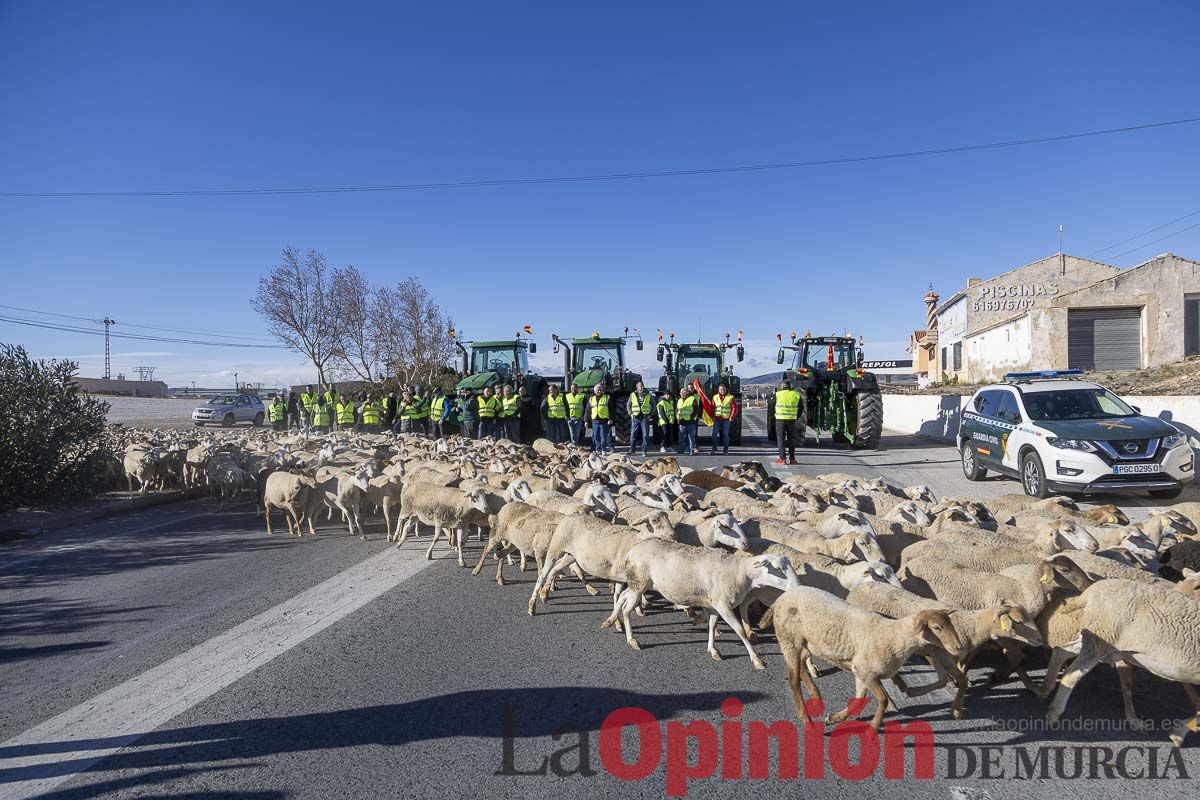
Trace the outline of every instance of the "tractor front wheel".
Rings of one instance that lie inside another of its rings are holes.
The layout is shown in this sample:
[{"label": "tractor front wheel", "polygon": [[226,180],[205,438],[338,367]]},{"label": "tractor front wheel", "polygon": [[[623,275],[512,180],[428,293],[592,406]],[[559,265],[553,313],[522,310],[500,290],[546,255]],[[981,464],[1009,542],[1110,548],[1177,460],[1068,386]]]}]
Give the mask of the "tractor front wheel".
[{"label": "tractor front wheel", "polygon": [[731,420],[730,425],[730,443],[734,446],[740,446],[742,442],[743,422],[743,414],[740,409],[735,419]]},{"label": "tractor front wheel", "polygon": [[855,438],[852,446],[857,449],[873,449],[877,447],[881,438],[883,426],[883,413],[882,394],[875,392],[857,392],[850,398],[848,403],[855,413],[852,427],[855,431]]},{"label": "tractor front wheel", "polygon": [[775,412],[775,400],[773,396],[767,400],[767,412],[766,416],[767,434],[768,441],[775,442],[777,438]]},{"label": "tractor front wheel", "polygon": [[628,445],[630,437],[630,418],[628,406],[628,395],[612,395],[610,402],[610,411],[612,423],[613,444]]}]

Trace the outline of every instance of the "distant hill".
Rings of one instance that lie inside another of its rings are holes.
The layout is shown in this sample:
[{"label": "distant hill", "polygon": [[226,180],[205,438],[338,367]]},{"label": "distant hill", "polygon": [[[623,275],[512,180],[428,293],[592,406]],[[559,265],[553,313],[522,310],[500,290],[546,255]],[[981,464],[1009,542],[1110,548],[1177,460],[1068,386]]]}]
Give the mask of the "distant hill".
[{"label": "distant hill", "polygon": [[752,385],[775,384],[779,382],[783,379],[783,372],[775,372],[750,378],[743,379],[742,383],[746,385]]}]

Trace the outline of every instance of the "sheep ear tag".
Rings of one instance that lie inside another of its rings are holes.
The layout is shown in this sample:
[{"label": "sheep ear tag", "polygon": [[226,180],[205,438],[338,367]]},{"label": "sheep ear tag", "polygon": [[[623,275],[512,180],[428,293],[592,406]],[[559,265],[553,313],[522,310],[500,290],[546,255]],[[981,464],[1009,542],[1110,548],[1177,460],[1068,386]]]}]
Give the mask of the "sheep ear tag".
[{"label": "sheep ear tag", "polygon": [[1045,583],[1049,581],[1051,577],[1047,574],[1042,574],[1039,578],[1040,583]]},{"label": "sheep ear tag", "polygon": [[1010,617],[1006,614],[1000,616],[999,621],[999,626],[1002,631],[1007,632],[1012,630],[1012,622]]}]

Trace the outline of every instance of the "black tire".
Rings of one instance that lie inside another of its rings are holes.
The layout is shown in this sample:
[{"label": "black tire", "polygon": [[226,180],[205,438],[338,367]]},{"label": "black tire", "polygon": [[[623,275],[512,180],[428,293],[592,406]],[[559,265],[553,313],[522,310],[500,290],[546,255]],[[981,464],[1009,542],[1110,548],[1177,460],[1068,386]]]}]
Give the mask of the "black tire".
[{"label": "black tire", "polygon": [[730,424],[730,444],[733,446],[738,446],[742,444],[743,422],[743,413],[739,402],[739,412],[736,417]]},{"label": "black tire", "polygon": [[612,421],[612,435],[614,444],[628,445],[630,436],[630,429],[631,425],[628,407],[629,395],[612,395],[610,402],[610,410]]},{"label": "black tire", "polygon": [[775,413],[775,401],[773,396],[767,400],[767,437],[770,442],[777,442],[777,437]]},{"label": "black tire", "polygon": [[960,459],[963,471],[966,478],[971,481],[981,481],[987,476],[987,470],[980,465],[978,454],[972,441],[969,440],[964,442],[960,450]]},{"label": "black tire", "polygon": [[201,422],[194,422],[194,425],[197,427],[203,427],[205,423]]},{"label": "black tire", "polygon": [[264,421],[264,414],[260,412],[254,417],[253,424],[254,427],[261,427]]},{"label": "black tire", "polygon": [[857,449],[873,449],[878,447],[881,438],[883,426],[883,412],[882,395],[877,392],[863,392],[859,391],[848,399],[848,411],[853,410],[855,414],[854,422],[855,436],[853,447]]},{"label": "black tire", "polygon": [[1148,493],[1150,497],[1158,499],[1172,499],[1181,495],[1183,491],[1183,484],[1170,489],[1150,490]]},{"label": "black tire", "polygon": [[223,418],[222,423],[222,427],[228,428],[234,426],[236,421],[233,413],[227,413]]},{"label": "black tire", "polygon": [[1021,482],[1025,493],[1029,496],[1045,499],[1051,495],[1046,479],[1044,467],[1038,454],[1031,450],[1021,460]]}]

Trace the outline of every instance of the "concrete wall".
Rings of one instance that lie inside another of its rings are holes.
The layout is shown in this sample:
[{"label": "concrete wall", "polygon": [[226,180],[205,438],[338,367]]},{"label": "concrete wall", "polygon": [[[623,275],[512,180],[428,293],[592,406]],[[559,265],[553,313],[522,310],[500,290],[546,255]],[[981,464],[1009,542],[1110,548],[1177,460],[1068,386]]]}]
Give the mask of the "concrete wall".
[{"label": "concrete wall", "polygon": [[76,377],[73,381],[86,391],[95,394],[105,394],[138,397],[166,397],[168,389],[164,381],[139,381]]},{"label": "concrete wall", "polygon": [[1061,322],[1062,342],[1051,353],[1059,359],[1054,368],[1066,368],[1066,308],[1143,307],[1142,322],[1142,367],[1154,367],[1178,362],[1184,359],[1184,295],[1200,292],[1200,263],[1167,253],[1094,285],[1057,297],[1053,304],[1058,315],[1051,320],[1055,323]]},{"label": "concrete wall", "polygon": [[991,382],[1001,380],[1007,372],[1030,371],[1031,367],[1031,323],[1028,313],[1007,323],[968,337],[965,344],[965,363],[967,380],[971,382]]},{"label": "concrete wall", "polygon": [[966,291],[967,333],[973,333],[996,324],[1015,314],[1035,308],[1050,307],[1061,295],[1121,272],[1118,267],[1068,255],[1056,254],[968,287]]},{"label": "concrete wall", "polygon": [[[970,396],[938,395],[900,395],[884,394],[884,426],[886,430],[907,434],[913,434],[953,443],[958,432],[962,408]],[[1200,396],[1123,396],[1125,401],[1139,408],[1141,413],[1166,420],[1188,435],[1193,448],[1200,448]]]}]

